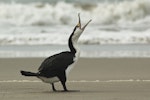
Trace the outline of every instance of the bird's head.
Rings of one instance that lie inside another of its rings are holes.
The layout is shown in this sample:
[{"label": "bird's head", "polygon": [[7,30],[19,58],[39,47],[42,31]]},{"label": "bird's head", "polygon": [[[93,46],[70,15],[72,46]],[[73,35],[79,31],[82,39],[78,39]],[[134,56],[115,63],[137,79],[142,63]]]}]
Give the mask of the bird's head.
[{"label": "bird's head", "polygon": [[72,39],[76,41],[77,41],[80,36],[85,29],[86,27],[92,20],[90,20],[82,27],[81,23],[80,14],[78,14],[78,23],[75,27],[73,31],[73,35]]},{"label": "bird's head", "polygon": [[79,20],[77,25],[76,26],[76,30],[74,31],[79,31],[79,29],[82,33],[86,27],[92,20],[89,20],[82,28],[81,23],[80,14],[78,14],[78,16]]}]

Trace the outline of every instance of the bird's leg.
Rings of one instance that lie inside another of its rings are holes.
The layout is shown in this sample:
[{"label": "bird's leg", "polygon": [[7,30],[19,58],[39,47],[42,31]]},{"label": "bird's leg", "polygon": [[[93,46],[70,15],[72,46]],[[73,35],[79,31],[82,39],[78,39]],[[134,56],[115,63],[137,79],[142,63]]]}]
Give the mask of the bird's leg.
[{"label": "bird's leg", "polygon": [[63,73],[62,74],[58,76],[60,80],[65,92],[68,91],[66,85],[66,83],[65,85],[67,78],[66,80],[66,75],[65,71],[63,71],[59,73]]},{"label": "bird's leg", "polygon": [[52,83],[52,87],[53,91],[56,91],[54,84],[55,83]]},{"label": "bird's leg", "polygon": [[65,92],[69,91],[68,90],[66,86],[65,82],[61,82],[63,86]]}]

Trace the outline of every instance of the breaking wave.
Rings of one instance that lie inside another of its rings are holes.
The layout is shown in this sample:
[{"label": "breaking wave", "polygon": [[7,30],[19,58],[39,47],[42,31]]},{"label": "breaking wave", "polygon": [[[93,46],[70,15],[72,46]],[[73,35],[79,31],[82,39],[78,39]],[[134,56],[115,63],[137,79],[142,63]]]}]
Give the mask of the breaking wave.
[{"label": "breaking wave", "polygon": [[85,19],[84,20],[91,18],[93,19],[93,24],[134,24],[132,23],[139,24],[150,24],[150,1],[148,0],[135,0],[133,1],[124,1],[115,3],[103,2],[104,3],[91,4],[87,3],[85,4],[61,2],[57,2],[56,4],[46,3],[38,3],[26,4],[12,3],[10,4],[0,3],[0,22],[1,24],[18,25],[16,26],[25,25],[45,25],[64,24],[73,24],[76,17],[77,13],[81,13]]},{"label": "breaking wave", "polygon": [[86,31],[86,35],[83,34],[79,42],[81,44],[150,44],[150,5],[150,0],[133,0],[131,1],[111,2],[91,3],[93,4],[87,3],[81,3],[81,4],[73,2],[71,3],[64,2],[50,3],[29,3],[25,4],[21,3],[13,3],[9,4],[5,3],[0,3],[0,45],[27,45],[48,44],[67,44],[68,37],[77,21],[77,13],[81,12],[82,21],[83,23],[89,21],[87,20],[92,19],[92,21],[88,27]]},{"label": "breaking wave", "polygon": [[[113,31],[115,32],[109,31],[97,31],[92,28],[94,27],[89,27],[89,29],[84,31],[87,31],[83,33],[86,33],[82,35],[79,40],[79,44],[83,44],[87,45],[92,44],[96,45],[107,44],[150,44],[150,33],[149,35],[150,30],[145,31],[141,31],[137,32],[129,30],[125,31],[117,31],[119,32]],[[0,45],[35,45],[50,44],[54,45],[57,44],[62,45],[66,45],[68,42],[68,38],[70,34],[68,33],[71,33],[70,29],[65,29],[69,31],[64,31],[61,29],[55,29],[59,31],[55,32],[52,32],[52,29],[50,32],[42,33],[34,32],[36,33],[26,33],[26,30],[24,33],[8,34],[1,34],[0,37]]]}]

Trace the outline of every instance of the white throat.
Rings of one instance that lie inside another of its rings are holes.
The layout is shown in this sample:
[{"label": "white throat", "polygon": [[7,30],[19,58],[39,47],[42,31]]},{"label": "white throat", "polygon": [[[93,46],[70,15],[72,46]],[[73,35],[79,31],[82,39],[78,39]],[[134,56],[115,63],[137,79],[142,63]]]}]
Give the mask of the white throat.
[{"label": "white throat", "polygon": [[78,43],[73,43],[73,45],[76,50],[75,57],[74,56],[74,61],[78,59],[80,55],[80,50],[77,44]]}]

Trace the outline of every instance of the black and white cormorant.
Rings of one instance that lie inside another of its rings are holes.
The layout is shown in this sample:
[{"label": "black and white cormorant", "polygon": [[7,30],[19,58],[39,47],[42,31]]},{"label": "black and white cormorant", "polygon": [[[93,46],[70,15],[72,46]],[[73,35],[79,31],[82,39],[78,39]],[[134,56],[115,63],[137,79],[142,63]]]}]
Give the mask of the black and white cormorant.
[{"label": "black and white cormorant", "polygon": [[34,76],[40,79],[44,82],[46,83],[50,83],[52,86],[53,91],[57,91],[56,90],[54,86],[54,83],[60,81],[63,87],[64,91],[68,91],[65,84],[67,79],[68,74],[73,67],[77,61],[79,57],[79,51],[77,47],[77,43],[80,36],[86,27],[91,21],[90,19],[82,28],[81,25],[80,16],[78,13],[79,21],[78,23],[73,30],[72,34],[70,36],[68,41],[68,45],[70,49],[70,51],[65,51],[51,56],[45,59],[40,66],[37,73],[25,71],[21,71],[21,74],[25,76]]}]

